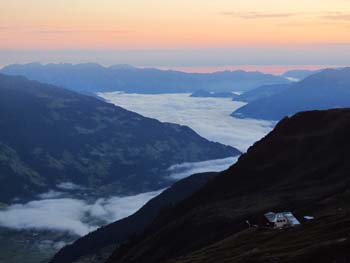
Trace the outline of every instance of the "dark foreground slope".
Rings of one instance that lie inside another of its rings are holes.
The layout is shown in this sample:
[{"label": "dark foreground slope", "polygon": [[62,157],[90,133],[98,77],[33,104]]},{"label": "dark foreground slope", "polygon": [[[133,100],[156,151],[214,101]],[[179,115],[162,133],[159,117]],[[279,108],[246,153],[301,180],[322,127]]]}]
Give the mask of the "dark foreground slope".
[{"label": "dark foreground slope", "polygon": [[204,173],[193,175],[176,183],[170,188],[151,200],[136,213],[126,218],[109,225],[101,228],[79,239],[71,245],[67,246],[57,253],[50,263],[67,263],[81,261],[96,262],[100,262],[107,259],[116,247],[129,238],[143,231],[146,226],[150,224],[159,213],[165,209],[169,209],[192,194],[205,184],[205,183],[217,173]]},{"label": "dark foreground slope", "polygon": [[68,181],[102,191],[113,191],[117,193],[139,192],[162,187],[171,183],[165,177],[169,174],[168,167],[177,163],[199,161],[221,158],[237,155],[238,151],[230,147],[208,141],[198,135],[188,127],[160,122],[134,113],[96,99],[59,88],[22,78],[0,75],[0,202],[6,202],[15,197],[29,197],[40,192],[55,188],[57,184]]},{"label": "dark foreground slope", "polygon": [[[159,216],[147,229],[145,233],[116,250],[108,263],[153,262],[273,262],[350,262],[349,240],[350,236],[350,152],[350,109],[306,112],[281,121],[271,133],[248,150],[234,166],[217,176],[195,194],[174,208]],[[286,211],[293,211],[300,220],[306,215],[314,215],[316,220],[304,223],[300,226],[284,230],[256,229],[247,229],[246,219],[254,223],[259,221],[263,214],[269,211]]]},{"label": "dark foreground slope", "polygon": [[120,91],[146,94],[159,93],[190,93],[200,89],[217,92],[228,91],[242,91],[252,89],[263,85],[287,83],[290,81],[283,77],[258,72],[232,71],[227,71],[211,73],[190,73],[168,70],[163,70],[148,68],[140,68],[121,66],[104,67],[98,64],[91,63],[74,65],[70,64],[51,64],[43,65],[36,63],[21,65],[10,65],[0,70],[2,73],[12,75],[21,75],[31,79],[63,87],[84,93],[88,93]]},{"label": "dark foreground slope", "polygon": [[234,117],[273,120],[279,120],[286,116],[290,116],[300,111],[315,110],[321,110],[345,107],[350,107],[350,68],[346,68],[342,69],[329,69],[308,77],[300,82],[292,85],[288,88],[273,95],[253,101],[242,107],[236,110],[233,114]]}]

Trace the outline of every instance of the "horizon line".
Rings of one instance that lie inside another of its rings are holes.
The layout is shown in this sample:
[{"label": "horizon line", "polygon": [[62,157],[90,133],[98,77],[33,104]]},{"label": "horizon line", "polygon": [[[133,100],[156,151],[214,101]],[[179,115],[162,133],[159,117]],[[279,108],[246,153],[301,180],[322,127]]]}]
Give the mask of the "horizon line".
[{"label": "horizon line", "polygon": [[257,72],[266,74],[281,75],[293,70],[308,70],[313,71],[329,69],[341,68],[346,67],[350,65],[317,65],[311,64],[289,65],[278,65],[280,64],[272,65],[268,64],[264,65],[237,65],[215,66],[150,66],[146,66],[123,63],[106,64],[92,61],[90,62],[76,62],[78,63],[70,62],[48,62],[46,63],[38,61],[32,61],[34,62],[22,63],[11,63],[3,65],[0,65],[0,69],[4,69],[6,67],[14,65],[25,65],[36,64],[44,66],[51,65],[57,65],[64,64],[76,66],[79,65],[95,64],[105,68],[109,68],[115,66],[126,66],[133,67],[137,69],[154,69],[166,71],[176,71],[186,73],[208,74],[212,73],[229,72],[239,71],[250,72]]}]

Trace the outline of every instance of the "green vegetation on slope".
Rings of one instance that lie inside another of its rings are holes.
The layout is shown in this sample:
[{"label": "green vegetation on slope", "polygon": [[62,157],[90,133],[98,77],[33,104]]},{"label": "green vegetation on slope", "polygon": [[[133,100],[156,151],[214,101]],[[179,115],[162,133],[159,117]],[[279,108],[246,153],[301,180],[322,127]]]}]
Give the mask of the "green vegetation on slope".
[{"label": "green vegetation on slope", "polygon": [[91,97],[79,94],[63,89],[18,77],[0,76],[0,202],[9,201],[16,197],[29,198],[38,193],[52,189],[59,183],[68,181],[105,192],[112,192],[122,194],[140,192],[163,188],[171,183],[166,177],[169,173],[168,168],[176,163],[201,161],[229,157],[239,154],[239,151],[231,147],[207,141],[188,127],[167,123],[162,123],[154,119],[147,118]]}]

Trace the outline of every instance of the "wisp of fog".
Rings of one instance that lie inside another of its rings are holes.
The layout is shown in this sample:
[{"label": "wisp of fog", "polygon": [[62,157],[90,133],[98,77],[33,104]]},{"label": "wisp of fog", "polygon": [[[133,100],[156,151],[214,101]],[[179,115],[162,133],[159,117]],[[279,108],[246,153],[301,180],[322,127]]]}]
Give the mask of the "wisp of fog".
[{"label": "wisp of fog", "polygon": [[201,173],[206,172],[217,172],[222,171],[227,169],[232,165],[236,163],[239,157],[231,157],[227,158],[200,162],[186,163],[185,163],[173,165],[168,169],[171,173],[170,178],[177,180],[179,180],[187,177],[193,174]]}]

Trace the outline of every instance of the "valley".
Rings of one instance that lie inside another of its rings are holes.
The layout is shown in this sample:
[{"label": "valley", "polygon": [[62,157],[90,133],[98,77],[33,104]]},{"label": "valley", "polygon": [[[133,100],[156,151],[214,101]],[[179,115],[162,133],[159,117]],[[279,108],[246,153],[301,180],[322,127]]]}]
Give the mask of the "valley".
[{"label": "valley", "polygon": [[[1,111],[0,175],[2,203],[0,211],[1,241],[11,240],[4,248],[5,256],[16,260],[15,250],[28,255],[27,259],[22,261],[28,263],[47,260],[64,244],[69,243],[99,227],[128,216],[137,211],[142,205],[178,180],[199,171],[220,171],[226,169],[236,161],[240,152],[234,148],[206,140],[187,127],[151,119],[93,98],[23,78],[0,75]],[[121,183],[122,177],[135,183]],[[143,128],[142,132],[137,128],[138,122]],[[183,145],[178,148],[174,146],[178,143]],[[162,141],[163,135],[169,142]],[[137,155],[141,157],[137,165]],[[166,132],[175,132],[170,136]],[[151,159],[146,161],[148,153]],[[151,142],[154,138],[153,147]]]},{"label": "valley", "polygon": [[234,101],[230,98],[204,98],[190,97],[190,94],[158,94],[154,95],[136,94],[131,94],[116,92],[111,93],[98,93],[98,95],[107,101],[124,108],[138,113],[144,116],[155,118],[161,121],[169,122],[189,126],[199,134],[207,139],[229,145],[238,149],[244,153],[253,143],[261,138],[271,131],[276,122],[262,120],[234,118],[230,116],[233,111],[247,104],[239,101]]},{"label": "valley", "polygon": [[350,263],[350,0],[320,0],[316,1],[274,0],[193,0],[189,1],[159,0],[116,1],[112,0],[0,0],[0,263]]}]

